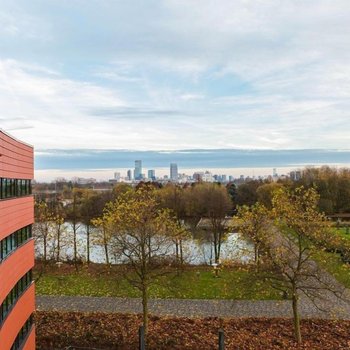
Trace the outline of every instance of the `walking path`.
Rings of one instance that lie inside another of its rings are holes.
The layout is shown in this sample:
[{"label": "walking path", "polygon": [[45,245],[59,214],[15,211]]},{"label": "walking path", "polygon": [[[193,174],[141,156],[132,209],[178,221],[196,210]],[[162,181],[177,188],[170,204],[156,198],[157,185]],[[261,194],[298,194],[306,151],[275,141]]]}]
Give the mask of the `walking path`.
[{"label": "walking path", "polygon": [[[265,317],[269,318],[282,317],[292,317],[291,301],[267,301],[203,300],[181,299],[151,299],[149,303],[150,314],[161,316],[205,317]],[[137,313],[142,313],[141,299],[135,298],[91,297],[83,296],[37,296],[37,309],[40,311],[53,311],[51,310],[64,311],[98,312]],[[350,319],[350,305],[339,303],[326,312],[318,309],[309,301],[303,298],[300,304],[300,308],[301,316],[305,318],[325,318]]]}]

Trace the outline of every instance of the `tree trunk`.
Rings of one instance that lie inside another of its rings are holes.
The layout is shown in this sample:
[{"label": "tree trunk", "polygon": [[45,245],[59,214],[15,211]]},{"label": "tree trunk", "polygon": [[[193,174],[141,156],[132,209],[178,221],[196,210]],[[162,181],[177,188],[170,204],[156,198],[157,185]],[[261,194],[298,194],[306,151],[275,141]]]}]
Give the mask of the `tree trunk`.
[{"label": "tree trunk", "polygon": [[218,234],[218,241],[217,243],[218,247],[217,251],[218,249],[217,256],[217,263],[221,262],[220,261],[221,249],[222,238],[222,234],[220,231]]},{"label": "tree trunk", "polygon": [[61,225],[59,224],[57,228],[57,250],[56,261],[59,262],[60,260],[60,240],[61,236],[60,238],[61,232]]},{"label": "tree trunk", "polygon": [[76,224],[74,221],[73,226],[73,241],[74,257],[74,263],[76,271],[78,271],[77,258],[77,231]]},{"label": "tree trunk", "polygon": [[87,228],[87,262],[89,265],[90,261],[90,225],[87,225],[86,230]]},{"label": "tree trunk", "polygon": [[175,239],[175,244],[176,260],[177,265],[179,262],[179,246],[178,239]]},{"label": "tree trunk", "polygon": [[300,318],[298,308],[298,296],[296,293],[296,291],[293,292],[292,301],[293,315],[294,329],[295,337],[298,344],[301,344],[302,339],[301,338],[300,322]]},{"label": "tree trunk", "polygon": [[219,259],[219,254],[217,234],[218,233],[214,232],[213,235],[214,254],[215,263],[218,263]]},{"label": "tree trunk", "polygon": [[46,233],[43,238],[44,252],[43,256],[44,260],[44,265],[46,265],[47,259],[47,238]]},{"label": "tree trunk", "polygon": [[142,298],[143,316],[143,322],[145,333],[147,336],[148,330],[148,289],[147,285],[142,284]]},{"label": "tree trunk", "polygon": [[255,262],[256,270],[259,271],[260,263],[260,257],[259,253],[260,249],[259,248],[259,244],[255,244],[254,247],[254,258]]},{"label": "tree trunk", "polygon": [[106,264],[109,265],[109,260],[108,245],[107,241],[105,228],[103,228],[104,240],[103,239],[105,254],[106,260]]},{"label": "tree trunk", "polygon": [[183,255],[183,250],[182,239],[179,240],[180,250],[180,263],[182,267],[184,262]]}]

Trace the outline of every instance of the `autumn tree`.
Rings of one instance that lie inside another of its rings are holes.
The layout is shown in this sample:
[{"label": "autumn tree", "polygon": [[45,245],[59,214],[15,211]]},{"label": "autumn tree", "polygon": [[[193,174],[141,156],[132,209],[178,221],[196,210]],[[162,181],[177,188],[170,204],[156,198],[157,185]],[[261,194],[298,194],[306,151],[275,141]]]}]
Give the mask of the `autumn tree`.
[{"label": "autumn tree", "polygon": [[93,226],[92,220],[98,216],[102,215],[103,208],[105,204],[101,195],[97,193],[90,189],[84,189],[82,192],[80,208],[80,214],[81,220],[85,227],[86,231],[86,260],[89,265],[90,261],[91,231],[91,227]]},{"label": "autumn tree", "polygon": [[221,246],[227,232],[226,217],[229,213],[232,206],[230,197],[225,187],[214,183],[200,183],[193,187],[189,192],[190,198],[187,209],[189,214],[191,214],[199,219],[204,218],[208,220],[210,224],[209,230],[211,239],[214,249],[214,254],[215,262],[218,263],[220,259],[221,250]]},{"label": "autumn tree", "polygon": [[125,261],[128,265],[132,273],[127,273],[125,276],[132,285],[139,289],[142,295],[143,317],[143,321],[146,333],[148,328],[148,311],[149,289],[152,284],[156,282],[157,277],[164,272],[164,264],[169,262],[173,257],[172,231],[175,219],[170,213],[168,209],[161,209],[154,189],[143,186],[138,189],[129,191],[120,195],[115,202],[107,204],[103,218],[106,222],[112,235],[112,248],[115,254]]},{"label": "autumn tree", "polygon": [[185,200],[184,189],[174,184],[169,184],[157,191],[157,193],[159,196],[161,207],[171,209],[177,219],[177,224],[173,231],[174,232],[173,239],[175,246],[176,261],[182,266],[184,261],[183,242],[184,239],[188,238],[188,233],[184,226],[185,221],[186,217],[186,204]]},{"label": "autumn tree", "polygon": [[277,229],[271,234],[270,239],[265,246],[267,253],[264,266],[266,280],[270,282],[272,286],[282,291],[291,298],[293,314],[295,335],[297,342],[301,343],[299,304],[302,295],[309,298],[315,306],[321,308],[321,302],[331,297],[340,297],[343,291],[341,286],[319,268],[312,258],[318,248],[313,244],[311,240],[324,239],[329,233],[329,224],[324,214],[320,213],[317,208],[319,197],[316,190],[300,187],[292,191],[285,188],[278,189],[273,198],[273,215]]},{"label": "autumn tree", "polygon": [[46,202],[43,201],[35,203],[35,223],[33,227],[33,231],[36,242],[42,242],[43,251],[42,256],[44,266],[47,264],[49,252],[48,251],[49,247],[48,244],[52,236],[52,232],[53,224],[55,220],[55,216],[53,212],[49,208]]},{"label": "autumn tree", "polygon": [[306,168],[302,171],[302,175],[301,179],[293,184],[297,187],[302,185],[306,188],[317,188],[320,197],[318,203],[321,210],[328,214],[347,212],[345,213],[350,213],[350,170],[346,168],[340,169],[333,168],[326,166],[318,168]]},{"label": "autumn tree", "polygon": [[255,181],[244,182],[246,183],[240,184],[237,188],[236,194],[235,197],[235,204],[240,206],[245,205],[246,205],[250,206],[255,204],[258,200],[257,192],[257,188],[263,184],[261,183],[263,182],[254,180]]},{"label": "autumn tree", "polygon": [[72,228],[73,238],[73,260],[76,271],[78,268],[78,231],[81,226],[81,222],[82,218],[81,213],[81,207],[82,203],[83,193],[82,189],[77,188],[73,188],[72,193],[72,201],[67,209],[67,218]]},{"label": "autumn tree", "polygon": [[109,249],[111,238],[111,231],[112,227],[110,227],[109,222],[110,219],[109,214],[110,214],[108,210],[105,212],[107,213],[97,218],[92,219],[91,223],[94,225],[97,230],[96,232],[95,230],[95,236],[94,243],[103,247],[105,255],[105,260],[107,265],[110,265]]},{"label": "autumn tree", "polygon": [[256,191],[257,195],[258,202],[264,205],[267,209],[272,209],[272,199],[275,191],[284,186],[280,183],[274,182],[269,182],[271,183],[266,183],[258,187]]},{"label": "autumn tree", "polygon": [[254,246],[254,259],[257,270],[259,270],[260,262],[260,258],[262,254],[268,238],[271,226],[271,221],[269,212],[265,206],[258,202],[254,205],[250,207],[246,206],[242,206],[238,208],[238,214],[234,217],[233,222],[234,227],[238,229],[242,234],[253,242]]},{"label": "autumn tree", "polygon": [[61,260],[61,256],[62,248],[68,243],[63,238],[66,232],[66,228],[64,224],[65,223],[63,214],[61,211],[57,211],[54,215],[53,228],[53,251],[55,260],[58,262]]}]

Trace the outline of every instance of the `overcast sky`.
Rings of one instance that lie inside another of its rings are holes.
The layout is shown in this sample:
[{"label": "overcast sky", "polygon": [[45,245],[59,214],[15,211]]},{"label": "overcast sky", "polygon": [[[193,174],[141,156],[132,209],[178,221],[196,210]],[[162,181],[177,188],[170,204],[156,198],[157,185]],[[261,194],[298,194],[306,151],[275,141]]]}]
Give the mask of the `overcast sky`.
[{"label": "overcast sky", "polygon": [[40,149],[61,148],[162,150],[205,148],[248,148],[271,149],[312,148],[350,148],[350,0],[234,0],[158,0],[49,0],[0,0],[0,127]]}]

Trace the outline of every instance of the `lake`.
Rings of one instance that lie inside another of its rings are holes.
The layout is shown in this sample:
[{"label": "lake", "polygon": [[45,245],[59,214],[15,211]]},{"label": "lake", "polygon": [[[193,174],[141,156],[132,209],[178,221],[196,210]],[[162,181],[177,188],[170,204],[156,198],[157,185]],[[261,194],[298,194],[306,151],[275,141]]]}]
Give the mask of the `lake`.
[{"label": "lake", "polygon": [[[226,260],[247,263],[253,259],[254,255],[253,245],[242,238],[239,233],[229,233],[222,245],[221,250],[221,261]],[[197,265],[210,264],[214,259],[213,245],[209,242],[205,240],[201,240],[190,238],[183,242],[183,249],[185,262],[192,265]],[[71,224],[65,222],[64,227],[64,241],[69,243],[63,246],[61,252],[61,260],[73,259],[73,232]],[[86,227],[80,223],[77,236],[78,252],[80,258],[86,262]],[[102,246],[91,243],[90,246],[90,261],[96,263],[106,263],[104,248]],[[43,251],[43,247],[40,242],[36,242],[36,257],[42,256]],[[114,264],[122,263],[118,257],[114,256],[112,251],[110,251],[110,262]],[[49,240],[48,245],[48,251],[52,251],[54,244],[54,240]],[[175,253],[175,243],[170,249]],[[91,229],[91,235],[94,236],[94,229]]]}]

